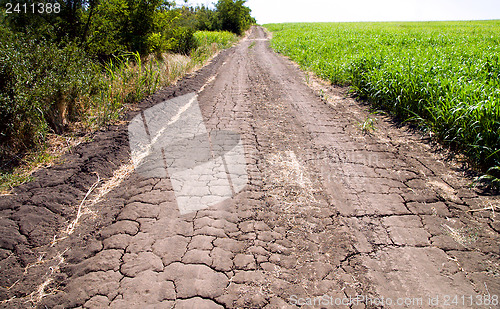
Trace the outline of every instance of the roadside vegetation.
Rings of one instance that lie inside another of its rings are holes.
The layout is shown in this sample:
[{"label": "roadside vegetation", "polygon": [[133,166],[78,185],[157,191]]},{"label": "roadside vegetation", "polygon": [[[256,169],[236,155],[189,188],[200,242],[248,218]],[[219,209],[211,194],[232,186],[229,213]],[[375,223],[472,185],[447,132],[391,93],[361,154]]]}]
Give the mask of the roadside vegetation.
[{"label": "roadside vegetation", "polygon": [[174,2],[161,0],[57,1],[39,1],[45,3],[60,3],[60,13],[33,14],[29,12],[6,12],[7,1],[0,0],[0,191],[4,192],[10,188],[29,179],[29,175],[38,164],[51,161],[52,150],[47,153],[49,141],[60,141],[63,136],[68,140],[117,121],[129,106],[162,87],[168,85],[201,65],[219,50],[229,47],[255,22],[243,0],[219,0],[214,8],[176,6]]},{"label": "roadside vegetation", "polygon": [[465,154],[471,164],[489,174],[482,179],[498,180],[500,176],[500,58],[500,21],[466,21],[462,22],[366,23],[330,23],[270,24],[265,26],[273,33],[272,47],[298,63],[302,68],[338,85],[350,85],[352,90],[375,106],[389,111],[403,121],[409,121],[435,134],[440,141]]}]

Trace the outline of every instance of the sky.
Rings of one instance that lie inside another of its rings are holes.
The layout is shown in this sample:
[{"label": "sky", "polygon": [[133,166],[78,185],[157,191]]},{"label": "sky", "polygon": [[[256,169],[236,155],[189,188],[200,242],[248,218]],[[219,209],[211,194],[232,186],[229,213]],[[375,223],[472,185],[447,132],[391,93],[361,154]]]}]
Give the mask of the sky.
[{"label": "sky", "polygon": [[[252,9],[252,14],[259,24],[290,22],[335,22],[358,21],[416,21],[500,19],[500,0],[329,0],[248,0],[246,5]],[[217,0],[189,0],[189,3],[211,4]]]}]

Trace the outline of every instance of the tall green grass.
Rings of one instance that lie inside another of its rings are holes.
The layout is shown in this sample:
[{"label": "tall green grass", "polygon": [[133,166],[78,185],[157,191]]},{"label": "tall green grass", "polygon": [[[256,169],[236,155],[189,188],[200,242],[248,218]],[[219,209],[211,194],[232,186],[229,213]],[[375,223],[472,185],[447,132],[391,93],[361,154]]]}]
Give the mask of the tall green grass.
[{"label": "tall green grass", "polygon": [[191,52],[190,56],[180,54],[164,53],[160,55],[151,55],[147,57],[142,57],[137,53],[131,53],[123,54],[109,61],[102,66],[104,84],[105,86],[97,98],[92,98],[93,105],[86,121],[92,123],[93,127],[108,123],[117,119],[121,114],[125,104],[139,101],[146,96],[155,92],[160,88],[170,84],[202,64],[219,50],[230,47],[238,40],[238,36],[230,32],[198,31],[194,33],[197,48]]},{"label": "tall green grass", "polygon": [[198,47],[190,56],[193,60],[199,63],[205,62],[211,55],[215,54],[218,50],[225,49],[230,47],[238,41],[239,37],[233,33],[226,31],[198,31],[194,33],[195,42]]},{"label": "tall green grass", "polygon": [[234,33],[226,31],[217,31],[219,32],[211,31],[197,31],[194,35],[196,41],[198,46],[209,46],[215,43],[219,48],[227,48],[236,42],[237,42],[238,38]]},{"label": "tall green grass", "polygon": [[273,34],[272,46],[275,50],[288,56],[302,67],[335,84],[350,85],[352,90],[378,107],[388,110],[404,121],[410,120],[433,132],[445,143],[461,151],[476,165],[494,172],[499,170],[491,167],[500,165],[500,33],[500,21],[469,21],[463,22],[353,23],[271,24],[266,26]]}]

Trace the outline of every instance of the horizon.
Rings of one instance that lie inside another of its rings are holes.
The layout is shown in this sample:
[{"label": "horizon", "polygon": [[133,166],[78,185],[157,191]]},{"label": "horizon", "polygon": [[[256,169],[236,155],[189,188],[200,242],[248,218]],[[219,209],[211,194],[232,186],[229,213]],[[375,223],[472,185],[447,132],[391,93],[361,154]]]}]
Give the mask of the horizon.
[{"label": "horizon", "polygon": [[370,20],[364,21],[327,21],[311,22],[307,21],[295,22],[273,22],[262,24],[257,22],[257,25],[276,24],[299,24],[322,23],[426,23],[449,22],[470,22],[493,21],[500,21],[500,17],[495,19],[481,19],[459,20],[398,20],[380,21],[374,20],[368,21]]}]

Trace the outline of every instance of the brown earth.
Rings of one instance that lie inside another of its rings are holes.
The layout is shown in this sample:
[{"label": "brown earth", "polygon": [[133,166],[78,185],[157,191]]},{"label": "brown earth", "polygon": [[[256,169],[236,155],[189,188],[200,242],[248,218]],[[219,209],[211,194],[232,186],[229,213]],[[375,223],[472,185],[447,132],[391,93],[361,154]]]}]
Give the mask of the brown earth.
[{"label": "brown earth", "polygon": [[[500,282],[500,225],[494,211],[499,197],[469,187],[470,179],[430,143],[404,126],[397,125],[388,117],[369,114],[368,108],[347,95],[347,89],[330,86],[305,75],[293,63],[269,49],[267,35],[261,27],[255,27],[247,38],[237,46],[220,54],[211,64],[141,103],[138,110],[143,110],[165,100],[201,90],[197,97],[208,130],[223,129],[240,133],[245,146],[249,182],[245,189],[232,199],[208,209],[180,216],[170,179],[149,178],[133,173],[97,203],[89,207],[72,234],[56,242],[52,242],[75,216],[79,204],[97,177],[108,178],[130,159],[126,124],[112,127],[96,135],[92,142],[81,145],[65,156],[60,164],[37,173],[35,181],[17,188],[14,195],[0,197],[0,271],[0,295],[3,308],[41,307],[54,308],[299,308],[298,302],[316,302],[310,308],[499,308]],[[362,125],[368,118],[378,118],[370,135],[362,131]],[[138,111],[126,115],[129,121]],[[398,299],[407,305],[396,306]]]}]

